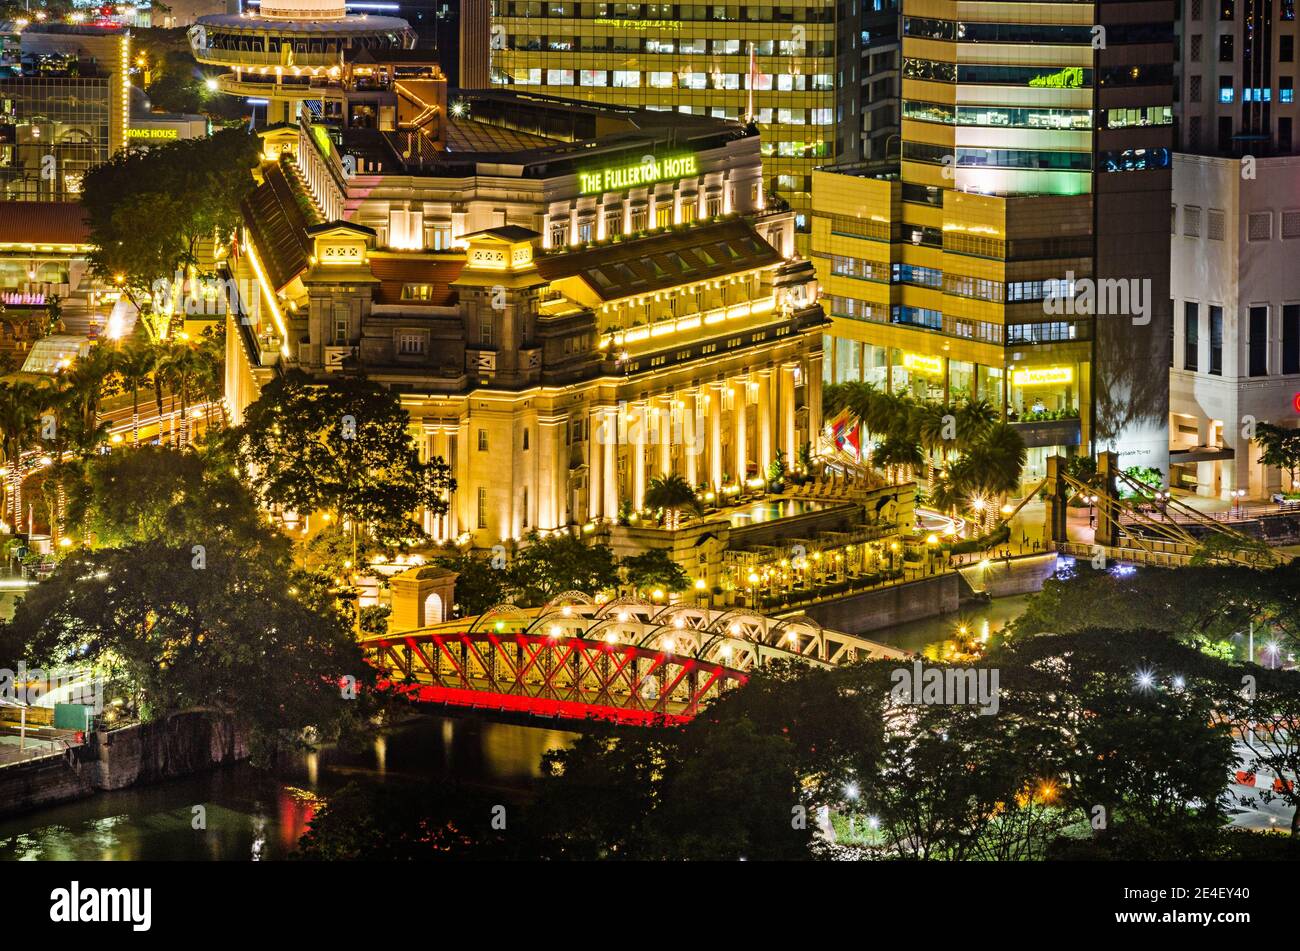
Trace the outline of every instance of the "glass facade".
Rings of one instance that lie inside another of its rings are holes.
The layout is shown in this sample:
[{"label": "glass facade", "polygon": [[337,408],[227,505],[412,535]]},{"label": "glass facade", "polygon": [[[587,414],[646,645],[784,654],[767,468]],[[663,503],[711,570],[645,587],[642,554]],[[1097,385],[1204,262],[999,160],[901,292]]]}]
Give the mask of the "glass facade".
[{"label": "glass facade", "polygon": [[4,200],[75,200],[80,193],[82,177],[87,169],[109,158],[115,95],[114,83],[109,77],[65,76],[37,76],[0,79],[0,185]]},{"label": "glass facade", "polygon": [[807,231],[812,168],[825,163],[835,147],[834,6],[827,1],[792,4],[708,5],[510,0],[492,0],[492,83],[557,96],[741,120],[751,111],[762,130],[766,190],[794,207],[798,231]]}]

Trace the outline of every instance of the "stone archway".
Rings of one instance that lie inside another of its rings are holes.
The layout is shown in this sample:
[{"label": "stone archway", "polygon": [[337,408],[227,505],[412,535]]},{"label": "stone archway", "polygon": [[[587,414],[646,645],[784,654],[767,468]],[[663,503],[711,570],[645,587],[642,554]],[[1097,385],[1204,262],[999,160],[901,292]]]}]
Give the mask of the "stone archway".
[{"label": "stone archway", "polygon": [[409,569],[393,577],[390,582],[392,609],[389,622],[389,632],[397,632],[419,629],[448,619],[454,602],[454,587],[457,573],[440,567],[422,566]]},{"label": "stone archway", "polygon": [[446,619],[446,615],[442,595],[437,591],[432,591],[424,599],[422,607],[421,627],[441,622]]}]

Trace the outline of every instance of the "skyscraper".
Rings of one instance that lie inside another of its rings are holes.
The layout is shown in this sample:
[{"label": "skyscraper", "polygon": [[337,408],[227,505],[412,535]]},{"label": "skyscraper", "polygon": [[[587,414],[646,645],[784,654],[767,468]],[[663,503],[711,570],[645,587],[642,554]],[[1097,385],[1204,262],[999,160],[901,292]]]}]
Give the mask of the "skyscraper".
[{"label": "skyscraper", "polygon": [[836,161],[840,163],[885,159],[889,154],[897,155],[899,146],[899,101],[900,83],[899,0],[846,0],[838,7],[836,49]]},{"label": "skyscraper", "polygon": [[1295,429],[1300,423],[1300,282],[1294,273],[1295,243],[1300,237],[1300,158],[1294,154],[1295,10],[1292,1],[1188,0],[1182,7],[1178,80],[1181,95],[1176,107],[1180,147],[1174,158],[1171,293],[1174,299],[1173,358],[1170,365],[1171,484],[1197,494],[1230,500],[1239,496],[1262,497],[1297,488],[1279,468],[1262,465],[1250,437],[1260,421]]},{"label": "skyscraper", "polygon": [[926,0],[903,5],[901,162],[831,168],[815,175],[813,247],[835,318],[826,363],[830,382],[864,378],[884,388],[931,400],[986,398],[1020,429],[1031,451],[1026,479],[1041,477],[1048,454],[1114,447],[1125,465],[1167,466],[1167,392],[1161,378],[1168,359],[1168,258],[1164,250],[1172,138],[1172,4],[1165,0],[1095,3],[995,4],[963,19],[955,2]]},{"label": "skyscraper", "polygon": [[1176,103],[1180,150],[1201,155],[1287,155],[1294,151],[1295,85],[1295,0],[1185,0],[1179,24],[1178,96]]},{"label": "skyscraper", "polygon": [[744,121],[752,115],[763,131],[765,191],[789,202],[796,212],[797,229],[807,231],[811,170],[834,157],[835,7],[829,0],[809,0],[789,5],[758,3],[753,5],[589,2],[585,0],[492,0],[492,83],[557,96]]}]

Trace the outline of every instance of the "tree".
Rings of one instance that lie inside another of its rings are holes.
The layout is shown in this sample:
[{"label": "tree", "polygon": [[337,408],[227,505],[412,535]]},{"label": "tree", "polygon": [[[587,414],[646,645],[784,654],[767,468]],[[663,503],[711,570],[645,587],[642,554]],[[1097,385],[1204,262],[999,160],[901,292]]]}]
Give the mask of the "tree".
[{"label": "tree", "polygon": [[190,432],[189,407],[190,397],[195,388],[197,380],[209,372],[205,365],[205,352],[187,340],[174,340],[162,345],[158,366],[158,370],[170,384],[173,392],[180,396],[180,421],[178,439],[181,446],[188,445]]},{"label": "tree", "polygon": [[131,394],[132,404],[132,446],[139,446],[139,393],[142,388],[150,384],[155,366],[155,357],[152,345],[145,334],[136,333],[122,343],[117,352],[115,368],[124,390]]},{"label": "tree", "polygon": [[[878,782],[868,791],[864,805],[876,815],[881,833],[891,854],[918,859],[965,859],[978,847],[990,848],[989,838],[1005,843],[1007,830],[998,821],[1028,788],[1033,790],[1033,752],[1012,741],[1012,728],[1003,716],[985,716],[973,705],[925,704],[908,708],[912,716],[896,724],[885,741]],[[1012,847],[1019,851],[1032,851],[1033,843],[1021,840]]]},{"label": "tree", "polygon": [[[950,467],[949,475],[953,488],[960,494],[970,497],[981,498],[986,496],[1000,501],[1009,493],[1019,489],[1022,472],[1027,459],[1027,451],[1023,438],[1008,423],[1000,422],[990,426]],[[984,509],[986,518],[986,529],[991,527],[998,505],[986,505]]]},{"label": "tree", "polygon": [[103,398],[115,392],[113,377],[116,362],[114,350],[104,345],[97,345],[74,363],[70,369],[58,377],[64,405],[68,411],[60,421],[60,427],[72,430],[67,441],[83,457],[92,452],[107,436],[107,426],[99,423],[98,416],[99,406]]},{"label": "tree", "polygon": [[644,504],[648,509],[664,511],[664,526],[670,530],[675,530],[680,524],[682,509],[689,509],[698,514],[702,509],[695,489],[689,485],[683,477],[675,473],[652,477],[645,491]]},{"label": "tree", "polygon": [[480,615],[495,605],[506,601],[508,577],[504,564],[494,559],[479,557],[469,552],[452,557],[441,557],[433,559],[433,564],[457,572],[458,576],[455,583],[455,607],[458,617],[468,617]]},{"label": "tree", "polygon": [[1279,468],[1287,473],[1291,491],[1300,491],[1300,482],[1297,478],[1297,474],[1300,470],[1300,429],[1289,429],[1265,422],[1261,422],[1256,425],[1254,441],[1263,449],[1258,461],[1262,464]]},{"label": "tree", "polygon": [[1300,673],[1293,670],[1271,670],[1252,663],[1237,669],[1243,675],[1238,682],[1243,686],[1242,695],[1235,695],[1219,708],[1228,711],[1236,734],[1241,738],[1246,754],[1239,768],[1258,775],[1256,786],[1258,799],[1266,803],[1276,800],[1286,804],[1293,811],[1290,828],[1292,837],[1300,835],[1300,787],[1296,784],[1300,773]]},{"label": "tree", "polygon": [[1194,857],[1202,852],[1224,821],[1222,799],[1235,758],[1229,725],[1218,711],[1230,691],[1227,665],[1178,642],[1163,632],[1140,629],[1121,631],[1095,628],[1012,640],[990,654],[988,662],[1002,671],[1000,721],[1029,722],[1047,729],[1049,738],[1038,743],[1044,765],[1062,778],[1059,794],[1063,805],[1085,816],[1104,816],[1095,833],[1104,839],[1121,819],[1152,831],[1172,853],[1164,857]]},{"label": "tree", "polygon": [[133,687],[136,706],[145,719],[196,709],[216,710],[248,729],[260,752],[297,743],[302,730],[313,726],[326,735],[360,713],[360,705],[339,687],[345,682],[363,690],[374,683],[374,669],[364,659],[349,626],[333,606],[332,597],[309,577],[294,572],[286,554],[232,544],[216,532],[180,542],[148,541],[111,549],[79,550],[63,559],[49,578],[30,591],[19,604],[3,638],[25,656],[54,666],[72,661],[93,666]]},{"label": "tree", "polygon": [[9,491],[9,510],[12,514],[12,525],[17,532],[22,520],[22,507],[21,496],[24,467],[22,456],[34,444],[38,420],[48,404],[47,396],[39,386],[23,382],[15,382],[0,386],[0,445],[8,471]]},{"label": "tree", "polygon": [[963,451],[982,441],[999,421],[999,412],[984,399],[964,401],[955,413],[957,448]]},{"label": "tree", "polygon": [[251,548],[266,546],[287,554],[289,542],[277,533],[269,532],[265,517],[246,488],[227,467],[206,464],[198,455],[160,446],[141,446],[94,457],[83,466],[79,478],[71,484],[68,519],[71,530],[84,537],[93,548],[120,547],[154,540],[179,545],[200,543],[216,534],[233,545]]},{"label": "tree", "polygon": [[[1280,568],[1267,572],[1238,565],[1217,565],[1174,569],[1145,567],[1125,576],[1078,567],[1071,577],[1047,579],[1041,592],[1031,597],[1026,612],[1011,625],[1016,637],[1044,632],[1070,633],[1093,627],[1121,630],[1152,630],[1165,632],[1193,646],[1209,650],[1228,643],[1235,633],[1245,631],[1253,619],[1262,626],[1279,622],[1290,613],[1285,593],[1295,578],[1294,570]],[[1114,605],[1123,604],[1123,611],[1116,612]]]},{"label": "tree", "polygon": [[789,741],[780,735],[761,732],[746,718],[726,720],[702,731],[686,731],[686,754],[666,768],[655,808],[646,818],[640,859],[676,861],[795,860],[808,858],[813,822],[795,822],[795,810],[805,802]]},{"label": "tree", "polygon": [[514,558],[508,570],[509,582],[518,603],[533,605],[541,604],[566,591],[575,590],[591,595],[615,588],[619,580],[616,560],[610,547],[603,544],[587,545],[578,537],[568,534],[554,534],[543,538],[533,533],[525,539],[525,546]]},{"label": "tree", "polygon": [[571,747],[544,753],[536,796],[528,812],[528,822],[542,857],[587,861],[617,859],[633,860],[642,856],[643,824],[659,799],[663,770],[679,756],[680,730],[614,731],[595,723]]},{"label": "tree", "polygon": [[638,591],[648,591],[659,589],[668,592],[679,592],[687,589],[691,582],[682,567],[672,559],[668,551],[663,549],[652,549],[641,554],[624,558],[619,562],[628,583]]},{"label": "tree", "polygon": [[397,395],[363,379],[345,378],[319,385],[298,371],[268,383],[259,399],[247,409],[244,423],[229,435],[240,465],[248,472],[255,492],[265,505],[278,505],[304,515],[323,511],[354,526],[365,525],[381,543],[399,545],[420,538],[424,533],[411,516],[420,508],[437,515],[447,511],[447,496],[456,489],[448,466],[440,457],[422,463],[417,444],[409,430],[409,418]]},{"label": "tree", "polygon": [[[202,263],[197,250],[201,241],[230,234],[240,221],[240,202],[255,187],[250,171],[258,163],[259,139],[241,130],[227,130],[203,139],[185,140],[144,150],[123,150],[85,175],[82,199],[90,226],[91,264],[94,273],[106,282],[121,288],[138,310],[142,309],[155,340],[167,337],[172,305],[183,292],[174,279],[178,272],[185,274]],[[165,291],[157,296],[162,313],[150,316],[147,309],[160,285]]]},{"label": "tree", "polygon": [[846,789],[854,785],[865,791],[873,783],[885,736],[885,710],[889,689],[889,677],[896,661],[867,662],[826,669],[809,667],[799,663],[776,661],[750,671],[745,688],[731,691],[714,700],[692,725],[693,730],[707,730],[710,724],[745,719],[761,732],[786,738],[808,799],[821,803],[846,803]]},{"label": "tree", "polygon": [[872,455],[872,463],[887,474],[892,483],[901,482],[907,473],[915,473],[924,467],[925,457],[918,440],[912,438],[906,434],[896,434],[891,433],[877,447]]}]

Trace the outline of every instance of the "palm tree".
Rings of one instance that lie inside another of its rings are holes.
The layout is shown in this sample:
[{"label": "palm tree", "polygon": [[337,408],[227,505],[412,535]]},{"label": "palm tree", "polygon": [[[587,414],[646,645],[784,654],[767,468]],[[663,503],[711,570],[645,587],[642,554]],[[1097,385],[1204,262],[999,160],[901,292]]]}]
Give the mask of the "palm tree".
[{"label": "palm tree", "polygon": [[135,334],[125,342],[118,351],[115,368],[121,381],[123,388],[130,391],[132,399],[132,439],[134,447],[139,445],[139,391],[150,383],[155,364],[154,348],[145,334]]},{"label": "palm tree", "polygon": [[83,432],[88,434],[98,428],[97,420],[99,404],[102,398],[114,392],[113,374],[115,370],[116,351],[101,345],[92,348],[86,356],[79,358],[69,371],[60,377],[61,390],[66,396],[70,413],[80,414]]},{"label": "palm tree", "polygon": [[188,410],[190,394],[201,371],[202,359],[198,354],[197,348],[185,341],[178,341],[166,349],[161,367],[171,382],[174,393],[178,393],[180,397],[180,421],[179,444],[183,446],[189,443],[189,429]]},{"label": "palm tree", "polygon": [[909,472],[913,473],[924,466],[926,459],[919,442],[915,438],[910,438],[906,432],[889,434],[877,448],[871,460],[875,466],[885,471],[891,483],[896,485],[903,481],[904,474]]},{"label": "palm tree", "polygon": [[198,361],[196,379],[199,397],[205,402],[204,416],[205,422],[205,431],[210,432],[212,428],[212,409],[214,405],[219,406],[224,392],[224,335],[205,335],[200,341],[197,349]]},{"label": "palm tree", "polygon": [[16,382],[0,387],[0,447],[7,465],[10,485],[9,509],[12,513],[12,525],[17,533],[22,514],[21,489],[23,474],[22,455],[34,444],[38,421],[47,404],[46,396],[38,386],[30,383]]},{"label": "palm tree", "polygon": [[702,509],[696,492],[682,476],[675,474],[670,474],[660,477],[652,477],[645,492],[644,503],[649,509],[663,509],[666,529],[674,530],[679,526],[681,509],[689,508],[698,514]]},{"label": "palm tree", "polygon": [[[949,473],[953,484],[961,494],[971,497],[989,496],[997,498],[999,507],[1007,494],[1019,489],[1021,476],[1027,457],[1027,452],[1023,439],[1008,423],[1000,422],[995,424],[952,465]],[[985,511],[986,524],[991,520],[995,506],[989,505]]]},{"label": "palm tree", "polygon": [[930,455],[931,483],[937,477],[934,470],[941,468],[941,464],[945,462],[955,447],[954,442],[955,423],[947,408],[937,403],[925,403],[917,406],[915,410],[916,429],[920,445]]},{"label": "palm tree", "polygon": [[979,441],[999,419],[1000,413],[984,399],[966,400],[956,411],[956,449],[964,450]]}]

